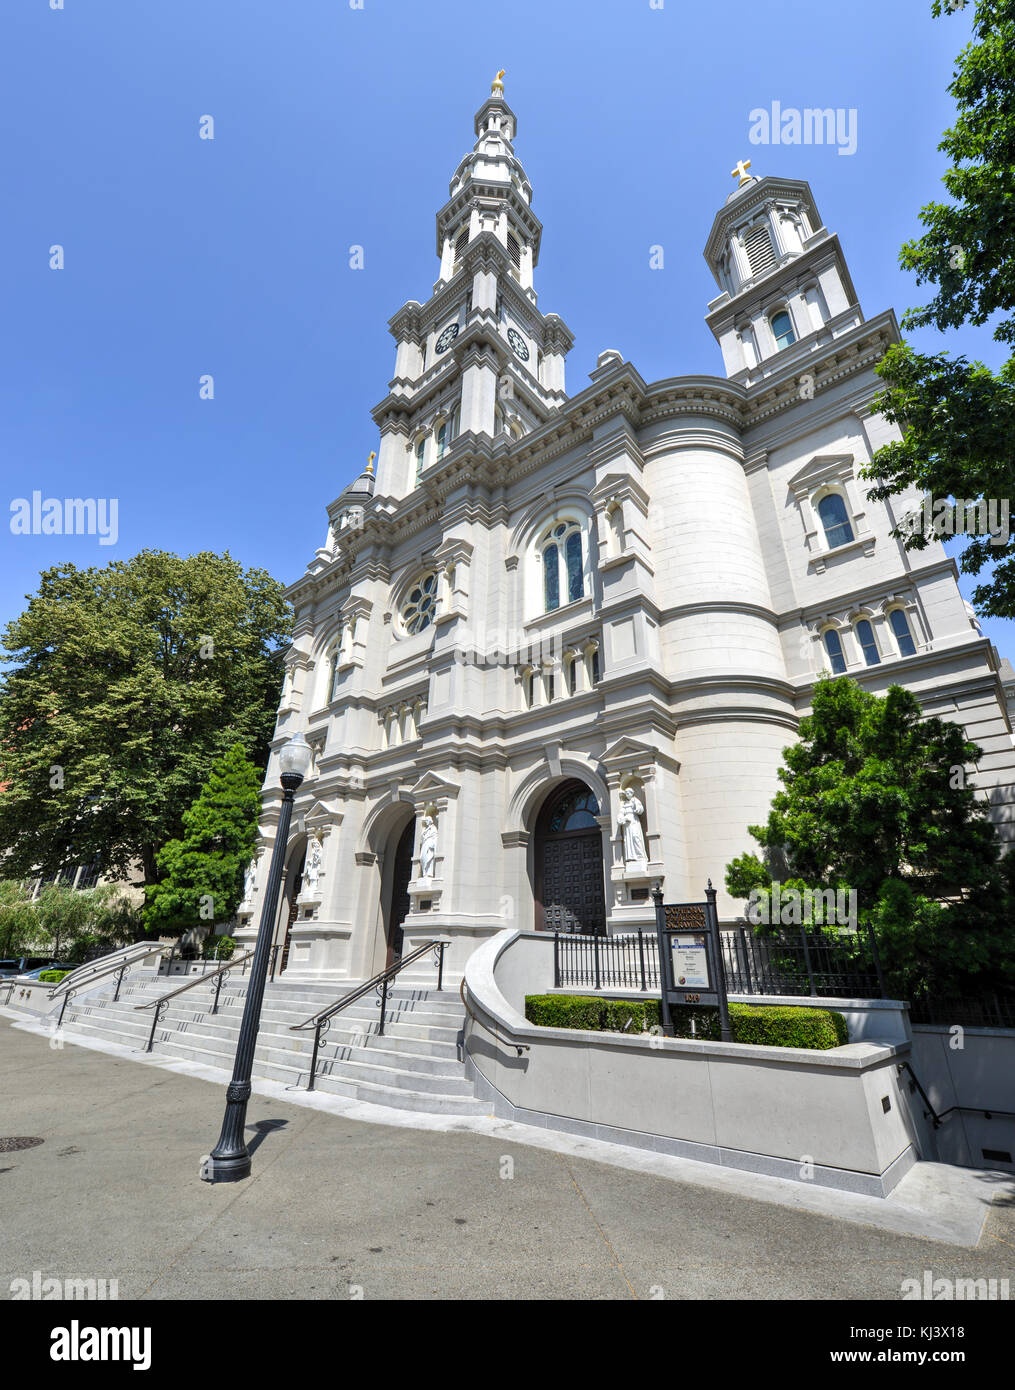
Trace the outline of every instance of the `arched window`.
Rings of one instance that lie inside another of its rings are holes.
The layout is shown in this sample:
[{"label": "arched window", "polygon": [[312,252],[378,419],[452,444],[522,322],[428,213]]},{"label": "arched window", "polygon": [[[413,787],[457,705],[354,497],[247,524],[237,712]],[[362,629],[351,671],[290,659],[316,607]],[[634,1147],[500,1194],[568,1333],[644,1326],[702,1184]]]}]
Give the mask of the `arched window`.
[{"label": "arched window", "polygon": [[599,805],[593,793],[584,786],[572,789],[562,796],[550,812],[544,833],[554,834],[583,829],[598,829]]},{"label": "arched window", "polygon": [[863,653],[865,661],[868,666],[873,666],[880,663],[880,657],[871,624],[868,620],[862,619],[855,625],[855,631]]},{"label": "arched window", "polygon": [[831,663],[833,674],[840,675],[845,674],[846,666],[839,634],[833,629],[828,629],[824,634],[823,640]]},{"label": "arched window", "polygon": [[415,449],[416,467],[416,483],[420,481],[424,466],[424,461],[426,441],[425,436],[421,436],[417,442]]},{"label": "arched window", "polygon": [[339,674],[339,666],[342,654],[343,634],[341,627],[329,651],[327,674],[327,683],[325,693],[325,702],[329,704],[337,698],[337,690]]},{"label": "arched window", "polygon": [[789,313],[785,310],[781,310],[772,317],[771,325],[777,348],[781,350],[793,344],[796,338]]},{"label": "arched window", "polygon": [[438,583],[436,573],[431,572],[422,576],[411,588],[401,611],[401,619],[406,632],[411,635],[422,631],[431,625],[434,619]]},{"label": "arched window", "polygon": [[890,610],[889,619],[901,656],[906,657],[915,655],[916,649],[907,618],[903,610],[897,608]]},{"label": "arched window", "polygon": [[568,694],[574,695],[577,691],[577,668],[578,658],[577,653],[570,653],[565,658],[567,677]]},{"label": "arched window", "polygon": [[822,498],[817,507],[819,516],[825,531],[826,540],[829,548],[834,548],[851,542],[854,538],[852,527],[849,520],[844,499],[837,493],[831,493]]},{"label": "arched window", "polygon": [[567,595],[563,601],[569,603],[579,600],[584,596],[584,580],[581,529],[576,521],[558,521],[553,524],[544,535],[540,546],[543,566],[544,608],[547,613],[561,606],[561,594]]},{"label": "arched window", "polygon": [[458,412],[457,408],[437,427],[436,438],[436,456],[438,460],[442,459],[445,455],[449,446],[457,433]]}]

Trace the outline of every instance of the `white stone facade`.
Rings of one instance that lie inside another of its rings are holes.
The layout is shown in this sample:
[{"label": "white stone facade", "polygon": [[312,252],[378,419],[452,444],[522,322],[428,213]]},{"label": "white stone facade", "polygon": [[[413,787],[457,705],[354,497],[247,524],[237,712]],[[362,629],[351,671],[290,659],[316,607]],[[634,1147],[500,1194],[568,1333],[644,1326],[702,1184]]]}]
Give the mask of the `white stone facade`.
[{"label": "white stone facade", "polygon": [[[974,777],[1007,839],[1013,838],[1013,731],[997,654],[970,617],[941,546],[908,553],[889,534],[905,506],[868,503],[859,470],[892,431],[868,406],[879,384],[871,369],[899,332],[892,311],[864,319],[837,239],[823,228],[806,182],[745,176],[715,220],[705,253],[722,291],[707,314],[728,372],[647,382],[615,351],[604,352],[585,389],[567,395],[563,365],[573,339],[562,319],[539,309],[534,285],[541,231],[513,144],[516,119],[497,88],[476,116],[476,149],[458,167],[436,225],[440,278],[426,304],[408,302],[389,323],[397,344],[395,376],[373,414],[381,437],[376,461],[328,507],[327,539],[289,594],[297,616],[274,745],[303,730],[317,756],[297,799],[276,941],[289,937],[286,977],[364,980],[385,962],[394,916],[404,913],[405,950],[435,934],[452,938],[450,969],[458,977],[468,953],[499,928],[539,926],[544,858],[540,814],[554,790],[573,778],[594,794],[599,816],[585,814],[584,849],[598,835],[608,931],[651,924],[650,885],[661,880],[667,901],[700,900],[707,878],[718,886],[721,917],[740,914],[721,889],[725,864],[753,846],[746,826],[766,819],[781,760],[837,640],[846,672],[877,692],[898,681],[915,691],[926,712],[961,722],[985,751]],[[262,844],[238,935],[249,940],[257,925],[281,796],[275,755],[265,781]],[[645,859],[625,860],[621,805],[628,788],[638,803]],[[309,843],[314,887],[292,894]],[[412,822],[412,864],[397,847]]]}]

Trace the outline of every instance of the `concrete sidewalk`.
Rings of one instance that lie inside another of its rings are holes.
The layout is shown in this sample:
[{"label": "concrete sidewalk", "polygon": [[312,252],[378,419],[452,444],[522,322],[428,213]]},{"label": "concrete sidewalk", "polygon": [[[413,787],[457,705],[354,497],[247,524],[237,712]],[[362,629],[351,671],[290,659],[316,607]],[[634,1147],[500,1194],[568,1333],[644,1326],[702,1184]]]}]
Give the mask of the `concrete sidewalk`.
[{"label": "concrete sidewalk", "polygon": [[[121,1298],[184,1299],[366,1298],[447,1299],[639,1298],[897,1299],[906,1278],[1008,1278],[1015,1289],[1015,1198],[1011,1184],[986,1174],[958,1174],[988,1214],[976,1248],[859,1224],[864,1210],[845,1194],[813,1194],[805,1185],[753,1179],[756,1192],[800,1188],[773,1201],[746,1195],[741,1175],[719,1171],[698,1182],[679,1177],[689,1168],[623,1165],[624,1150],[602,1163],[569,1151],[565,1135],[516,1142],[522,1128],[494,1121],[433,1127],[372,1123],[265,1094],[254,1094],[248,1112],[255,1173],[235,1187],[200,1182],[199,1163],[217,1139],[224,1103],[224,1087],[170,1069],[71,1045],[54,1048],[46,1036],[0,1018],[0,1136],[38,1136],[46,1142],[28,1150],[0,1153],[0,1299],[15,1278],[116,1278]],[[846,1220],[804,1206],[842,1202]]]}]

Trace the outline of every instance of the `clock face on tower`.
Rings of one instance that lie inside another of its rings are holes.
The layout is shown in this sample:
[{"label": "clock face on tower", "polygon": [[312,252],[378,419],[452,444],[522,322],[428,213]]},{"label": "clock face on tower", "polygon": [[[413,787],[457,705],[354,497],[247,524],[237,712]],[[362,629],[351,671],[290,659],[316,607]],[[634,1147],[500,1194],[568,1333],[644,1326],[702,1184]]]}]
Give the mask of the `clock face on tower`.
[{"label": "clock face on tower", "polygon": [[435,347],[438,354],[444,353],[450,346],[459,333],[459,324],[455,322],[446,327],[439,336],[436,341]]},{"label": "clock face on tower", "polygon": [[523,337],[513,328],[509,328],[507,332],[507,336],[509,343],[516,354],[522,361],[528,361],[530,355],[529,350]]}]

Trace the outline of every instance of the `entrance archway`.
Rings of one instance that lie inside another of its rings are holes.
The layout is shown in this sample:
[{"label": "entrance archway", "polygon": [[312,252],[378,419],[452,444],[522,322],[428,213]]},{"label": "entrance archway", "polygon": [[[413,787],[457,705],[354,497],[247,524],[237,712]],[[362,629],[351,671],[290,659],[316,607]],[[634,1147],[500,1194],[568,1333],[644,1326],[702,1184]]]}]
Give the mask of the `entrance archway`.
[{"label": "entrance archway", "polygon": [[573,779],[559,785],[546,799],[537,818],[534,837],[535,930],[606,934],[606,915],[603,864],[603,838],[598,819],[600,808],[594,794],[584,782]]},{"label": "entrance archway", "polygon": [[387,945],[386,966],[401,958],[403,939],[402,924],[409,911],[410,905],[408,886],[411,876],[415,829],[415,818],[411,816],[403,828],[394,851],[389,902],[386,924],[386,941]]}]

